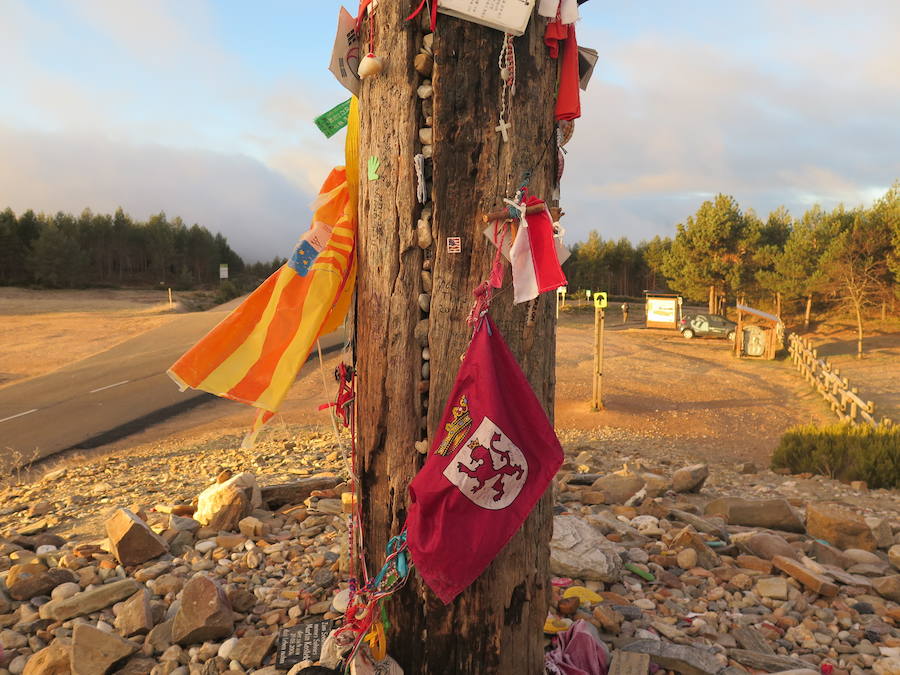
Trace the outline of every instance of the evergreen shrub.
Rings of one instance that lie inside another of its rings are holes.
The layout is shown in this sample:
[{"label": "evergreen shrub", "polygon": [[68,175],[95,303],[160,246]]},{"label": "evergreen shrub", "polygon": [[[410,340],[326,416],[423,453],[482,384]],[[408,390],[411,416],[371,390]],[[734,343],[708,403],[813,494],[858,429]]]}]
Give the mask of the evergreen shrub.
[{"label": "evergreen shrub", "polygon": [[773,456],[771,465],[773,469],[786,468],[795,473],[808,473],[821,474],[844,481],[865,481],[870,488],[900,488],[900,427],[890,426],[871,427],[867,425],[834,424],[824,427],[809,425],[793,427],[784,434]]}]

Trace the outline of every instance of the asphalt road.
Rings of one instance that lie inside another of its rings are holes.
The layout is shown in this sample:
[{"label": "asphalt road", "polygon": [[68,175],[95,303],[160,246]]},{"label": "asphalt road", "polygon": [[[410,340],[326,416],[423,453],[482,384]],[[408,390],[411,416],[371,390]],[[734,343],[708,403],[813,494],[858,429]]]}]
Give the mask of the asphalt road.
[{"label": "asphalt road", "polygon": [[[206,312],[181,315],[165,325],[149,331],[106,351],[60,369],[52,373],[0,389],[0,467],[10,468],[44,458],[65,450],[95,447],[123,437],[215,398],[209,394],[189,389],[182,393],[165,372],[183,353],[227,315],[236,303],[229,304]],[[343,334],[335,333],[323,339],[321,348],[328,350],[343,343]]]}]

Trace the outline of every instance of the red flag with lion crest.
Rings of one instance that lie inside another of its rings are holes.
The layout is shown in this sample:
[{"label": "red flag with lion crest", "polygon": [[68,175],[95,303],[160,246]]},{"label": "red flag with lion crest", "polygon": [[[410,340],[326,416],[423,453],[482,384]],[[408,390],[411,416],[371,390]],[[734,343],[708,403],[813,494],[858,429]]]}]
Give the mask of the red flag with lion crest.
[{"label": "red flag with lion crest", "polygon": [[426,464],[409,485],[410,503],[407,525],[407,543],[419,574],[444,603],[449,603],[483,572],[523,523],[552,480],[563,461],[563,450],[545,413],[510,350],[490,318],[484,316],[468,348],[437,431]]}]

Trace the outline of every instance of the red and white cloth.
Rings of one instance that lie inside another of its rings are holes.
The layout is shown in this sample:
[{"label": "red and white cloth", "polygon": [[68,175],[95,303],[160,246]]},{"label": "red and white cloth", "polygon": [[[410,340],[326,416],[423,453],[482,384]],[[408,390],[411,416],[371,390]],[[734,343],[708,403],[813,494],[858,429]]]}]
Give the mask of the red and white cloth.
[{"label": "red and white cloth", "polygon": [[563,461],[563,452],[550,422],[515,359],[489,315],[481,320],[467,351],[435,435],[427,462],[410,484],[406,542],[417,571],[432,590],[446,605],[471,584],[487,567],[517,531],[549,485]]},{"label": "red and white cloth", "polygon": [[[528,215],[521,220],[516,237],[510,249],[514,292],[514,303],[525,302],[537,297],[541,293],[554,290],[567,284],[566,278],[562,270],[554,232],[553,221],[546,207],[539,213]],[[543,201],[535,197],[527,197],[524,202],[524,206],[544,205]]]}]

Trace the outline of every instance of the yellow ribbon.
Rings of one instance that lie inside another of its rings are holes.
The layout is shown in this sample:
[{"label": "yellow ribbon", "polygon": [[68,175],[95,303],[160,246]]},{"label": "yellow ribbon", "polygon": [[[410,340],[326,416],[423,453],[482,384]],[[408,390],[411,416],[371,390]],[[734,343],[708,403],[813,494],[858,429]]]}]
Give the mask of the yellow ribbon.
[{"label": "yellow ribbon", "polygon": [[386,657],[387,651],[386,637],[383,624],[379,621],[374,623],[365,638],[371,649],[373,656],[376,661],[381,661]]}]

